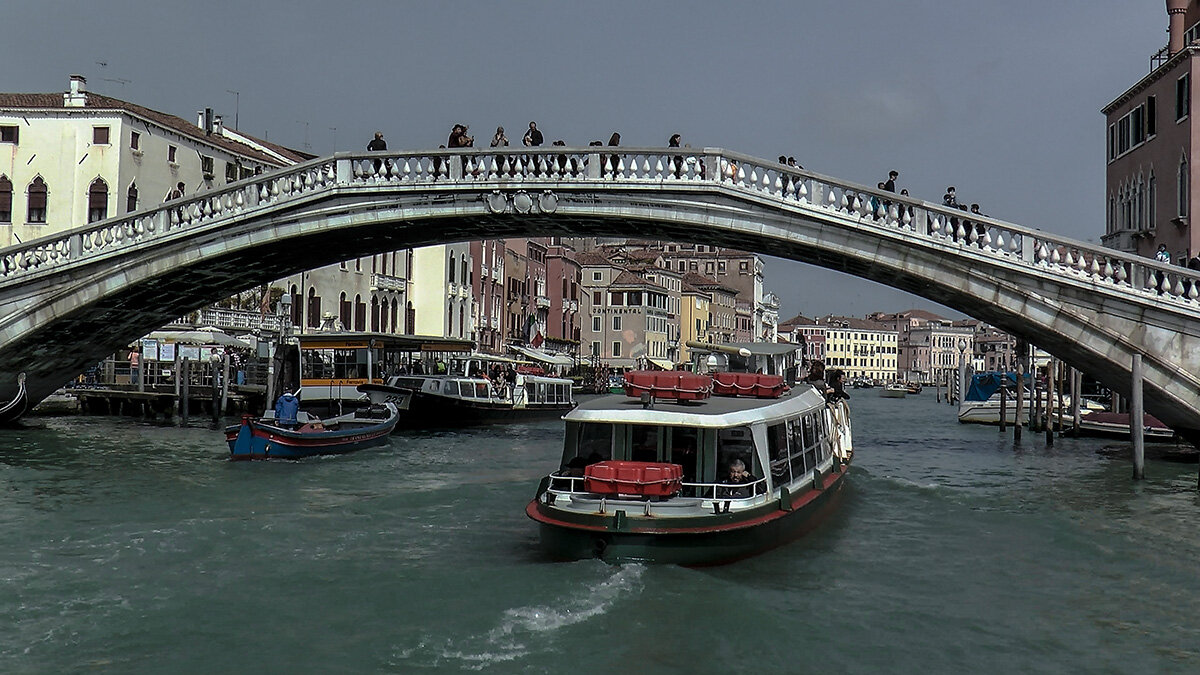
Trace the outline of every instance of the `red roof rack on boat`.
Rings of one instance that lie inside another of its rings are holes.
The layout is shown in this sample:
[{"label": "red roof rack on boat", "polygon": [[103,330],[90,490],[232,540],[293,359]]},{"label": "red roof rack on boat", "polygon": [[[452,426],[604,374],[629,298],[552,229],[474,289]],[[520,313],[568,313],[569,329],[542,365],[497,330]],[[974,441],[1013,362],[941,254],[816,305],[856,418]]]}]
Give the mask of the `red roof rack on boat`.
[{"label": "red roof rack on boat", "polygon": [[763,374],[731,372],[718,372],[713,375],[713,394],[720,396],[743,396],[761,398],[779,398],[787,389],[782,376]]},{"label": "red roof rack on boat", "polygon": [[684,371],[630,371],[625,374],[625,392],[627,396],[636,397],[649,393],[655,398],[685,401],[708,399],[712,392],[712,379],[707,376]]}]

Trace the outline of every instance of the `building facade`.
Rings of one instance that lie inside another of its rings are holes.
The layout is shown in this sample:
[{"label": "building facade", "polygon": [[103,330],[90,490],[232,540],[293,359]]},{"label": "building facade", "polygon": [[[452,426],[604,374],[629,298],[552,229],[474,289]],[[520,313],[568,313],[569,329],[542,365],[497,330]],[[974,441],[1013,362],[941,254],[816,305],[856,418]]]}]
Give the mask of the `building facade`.
[{"label": "building facade", "polygon": [[1191,225],[1190,214],[1199,192],[1194,139],[1200,129],[1200,117],[1192,117],[1194,107],[1192,83],[1200,54],[1200,3],[1196,0],[1168,0],[1169,42],[1150,59],[1151,71],[1101,110],[1106,118],[1106,225],[1102,240],[1103,245],[1151,258],[1161,245],[1165,246],[1173,264],[1184,264],[1200,252],[1200,231]]}]

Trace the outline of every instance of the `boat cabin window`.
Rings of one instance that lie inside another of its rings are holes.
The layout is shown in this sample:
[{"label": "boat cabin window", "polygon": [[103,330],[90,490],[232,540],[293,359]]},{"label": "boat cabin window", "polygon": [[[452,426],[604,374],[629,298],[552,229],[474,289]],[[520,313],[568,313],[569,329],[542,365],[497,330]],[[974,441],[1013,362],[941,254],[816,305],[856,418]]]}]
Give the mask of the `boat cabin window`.
[{"label": "boat cabin window", "polygon": [[665,429],[667,436],[664,440],[664,447],[669,448],[668,460],[672,463],[682,466],[684,483],[696,482],[698,468],[697,459],[699,455],[699,435],[697,429],[685,427],[669,427]]},{"label": "boat cabin window", "polygon": [[796,480],[815,468],[818,462],[828,454],[821,440],[820,428],[821,420],[819,412],[807,414],[800,418],[788,421],[788,435],[790,439],[790,467],[792,480]]},{"label": "boat cabin window", "polygon": [[614,425],[607,423],[583,423],[567,422],[566,439],[561,469],[565,472],[576,473],[583,476],[583,467],[598,462],[612,459]]},{"label": "boat cabin window", "polygon": [[727,429],[719,429],[717,433],[715,480],[719,479],[727,474],[729,466],[736,460],[741,460],[756,478],[761,478],[763,474],[755,453],[751,431],[749,427],[736,427]]},{"label": "boat cabin window", "polygon": [[768,453],[770,461],[770,472],[775,485],[782,485],[791,481],[790,462],[787,425],[783,422],[767,427]]},{"label": "boat cabin window", "polygon": [[[458,381],[458,396],[465,398],[474,398],[474,388],[473,383],[466,381]],[[449,389],[449,382],[448,387]]]},{"label": "boat cabin window", "polygon": [[634,461],[651,462],[658,461],[658,447],[659,428],[655,426],[633,425],[630,429],[630,459]]},{"label": "boat cabin window", "polygon": [[489,388],[487,383],[483,382],[474,382],[475,392],[475,396],[478,398],[482,398],[486,399],[489,398]]},{"label": "boat cabin window", "polygon": [[[323,348],[321,349],[302,349],[302,368],[301,377],[305,379],[367,379],[367,348]],[[374,357],[378,358],[382,355],[377,349]]]}]

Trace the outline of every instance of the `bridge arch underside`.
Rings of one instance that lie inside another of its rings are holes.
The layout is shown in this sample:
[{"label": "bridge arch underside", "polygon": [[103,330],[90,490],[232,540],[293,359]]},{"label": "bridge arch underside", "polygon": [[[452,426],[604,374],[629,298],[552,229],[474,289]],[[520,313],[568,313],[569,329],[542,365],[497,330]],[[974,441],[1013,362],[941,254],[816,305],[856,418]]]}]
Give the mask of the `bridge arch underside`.
[{"label": "bridge arch underside", "polygon": [[207,227],[108,256],[49,270],[19,288],[20,298],[0,290],[0,301],[24,309],[0,320],[0,398],[19,372],[26,372],[31,399],[40,400],[92,364],[169,321],[239,291],[295,273],[363,255],[431,244],[516,236],[623,236],[723,245],[809,263],[904,290],[983,320],[1039,346],[1127,396],[1131,390],[1130,366],[1133,353],[1144,353],[1146,409],[1191,439],[1200,439],[1200,379],[1171,365],[1200,360],[1200,313],[1181,319],[1178,311],[1157,310],[1153,298],[1129,296],[1079,277],[1027,268],[975,252],[969,244],[907,236],[837,213],[782,208],[746,195],[703,185],[680,190],[644,189],[620,194],[559,190],[553,212],[533,206],[519,213],[510,199],[498,207],[493,191],[470,190],[412,194],[393,189],[334,191],[244,217],[216,222]]}]

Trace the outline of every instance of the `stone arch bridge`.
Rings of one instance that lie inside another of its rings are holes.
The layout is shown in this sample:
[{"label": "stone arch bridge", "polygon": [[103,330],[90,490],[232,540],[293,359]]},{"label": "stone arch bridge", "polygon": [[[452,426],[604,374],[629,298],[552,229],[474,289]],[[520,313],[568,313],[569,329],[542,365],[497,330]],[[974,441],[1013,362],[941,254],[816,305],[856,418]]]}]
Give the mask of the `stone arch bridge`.
[{"label": "stone arch bridge", "polygon": [[30,399],[37,402],[93,363],[157,327],[210,302],[290,274],[358,256],[414,246],[504,236],[638,236],[730,246],[810,263],[882,283],[941,303],[1032,342],[1127,395],[1133,354],[1143,354],[1146,409],[1194,440],[1200,437],[1200,277],[1188,270],[985,217],[976,216],[718,148],[541,148],[337,154],[141,211],[0,250],[0,401],[14,394],[19,373],[26,373]]}]

